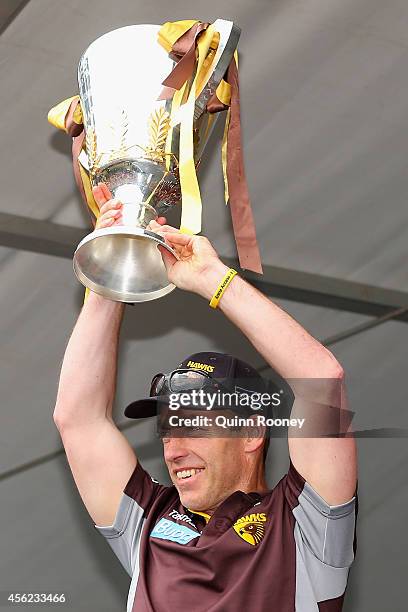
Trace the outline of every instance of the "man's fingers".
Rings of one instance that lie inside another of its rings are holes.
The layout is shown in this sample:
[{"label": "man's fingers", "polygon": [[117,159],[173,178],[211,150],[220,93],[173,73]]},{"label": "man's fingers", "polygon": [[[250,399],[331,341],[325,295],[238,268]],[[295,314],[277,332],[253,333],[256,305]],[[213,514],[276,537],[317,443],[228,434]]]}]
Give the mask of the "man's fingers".
[{"label": "man's fingers", "polygon": [[92,190],[93,196],[99,208],[106,202],[106,199],[104,194],[103,191],[100,186],[96,186],[92,188]]},{"label": "man's fingers", "polygon": [[180,230],[178,230],[172,226],[168,225],[165,224],[166,220],[166,218],[164,217],[160,217],[156,220],[152,220],[149,224],[149,228],[153,230],[157,230],[170,231],[177,232]]},{"label": "man's fingers", "polygon": [[100,214],[102,215],[111,210],[117,210],[122,209],[123,205],[119,200],[114,199],[106,202],[100,207]]},{"label": "man's fingers", "polygon": [[99,208],[99,209],[110,199],[106,197],[106,196],[101,186],[99,185],[95,187],[93,187],[92,192],[95,200]]},{"label": "man's fingers", "polygon": [[122,211],[120,210],[112,209],[99,216],[96,225],[97,229],[100,229],[109,225],[116,224],[122,224]]},{"label": "man's fingers", "polygon": [[184,246],[185,245],[186,245],[190,242],[193,237],[192,235],[188,234],[181,233],[177,233],[173,231],[166,231],[165,233],[165,237],[169,242]]},{"label": "man's fingers", "polygon": [[175,228],[171,226],[166,224],[162,225],[155,223],[157,224],[151,228],[155,230],[154,231],[166,233],[166,234],[170,232],[171,233],[177,233],[180,231]]},{"label": "man's fingers", "polygon": [[163,262],[165,266],[167,273],[177,261],[177,258],[171,253],[163,246],[159,244],[158,243],[157,247],[160,252],[162,256]]},{"label": "man's fingers", "polygon": [[161,227],[160,225],[160,230],[161,230],[167,234],[168,233],[176,233],[180,231],[169,225],[162,225]]},{"label": "man's fingers", "polygon": [[120,220],[121,222],[121,218],[112,217],[110,218],[105,219],[101,220],[98,220],[96,227],[96,229],[103,229],[103,228],[111,226],[115,224],[117,225],[121,225]]},{"label": "man's fingers", "polygon": [[100,183],[100,186],[103,192],[105,197],[107,200],[112,199],[112,195],[109,189],[105,183]]},{"label": "man's fingers", "polygon": [[122,225],[122,217],[120,213],[119,216],[114,216],[108,217],[104,214],[103,218],[98,218],[95,228],[100,229],[114,225]]},{"label": "man's fingers", "polygon": [[111,218],[117,218],[121,216],[122,216],[122,212],[119,208],[119,210],[115,209],[109,209],[100,216],[101,220],[103,219],[103,220]]},{"label": "man's fingers", "polygon": [[92,192],[95,200],[99,208],[109,200],[113,197],[112,196],[108,188],[105,183],[100,183],[100,184],[94,187],[93,186]]}]

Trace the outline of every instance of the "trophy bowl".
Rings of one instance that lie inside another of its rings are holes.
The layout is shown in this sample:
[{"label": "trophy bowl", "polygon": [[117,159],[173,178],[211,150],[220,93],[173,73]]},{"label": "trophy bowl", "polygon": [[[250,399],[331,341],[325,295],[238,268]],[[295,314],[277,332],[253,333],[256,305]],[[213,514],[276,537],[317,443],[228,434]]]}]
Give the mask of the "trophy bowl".
[{"label": "trophy bowl", "polygon": [[164,296],[175,288],[174,284],[168,282],[167,274],[160,254],[157,248],[158,243],[177,256],[158,234],[142,228],[131,228],[114,227],[94,231],[83,239],[79,245],[75,254],[74,269],[78,278],[85,286],[102,295],[112,300],[132,303],[152,300]]}]

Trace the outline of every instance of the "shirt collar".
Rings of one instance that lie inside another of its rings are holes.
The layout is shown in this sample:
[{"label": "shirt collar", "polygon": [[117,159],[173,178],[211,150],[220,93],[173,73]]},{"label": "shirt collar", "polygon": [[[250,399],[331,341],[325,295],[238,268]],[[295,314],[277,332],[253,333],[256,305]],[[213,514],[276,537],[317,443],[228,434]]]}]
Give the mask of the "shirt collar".
[{"label": "shirt collar", "polygon": [[228,497],[218,506],[213,515],[203,512],[184,507],[189,512],[204,518],[206,525],[214,517],[227,519],[232,523],[249,508],[261,501],[265,494],[261,494],[256,492],[245,493],[239,490],[233,493]]}]

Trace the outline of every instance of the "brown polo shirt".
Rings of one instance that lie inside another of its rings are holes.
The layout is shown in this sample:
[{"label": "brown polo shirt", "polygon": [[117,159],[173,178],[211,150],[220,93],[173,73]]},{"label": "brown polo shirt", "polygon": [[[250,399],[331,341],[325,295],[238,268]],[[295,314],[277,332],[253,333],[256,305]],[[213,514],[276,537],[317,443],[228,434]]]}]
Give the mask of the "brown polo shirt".
[{"label": "brown polo shirt", "polygon": [[355,538],[356,497],[342,505],[330,506],[319,496],[291,464],[288,472],[273,489],[262,495],[237,491],[223,502],[209,520],[207,516],[190,511],[181,504],[176,488],[159,485],[138,463],[125,489],[113,526],[94,526],[105,537],[131,578],[127,612],[233,612],[240,610],[259,612],[341,612],[350,566],[354,558]]}]

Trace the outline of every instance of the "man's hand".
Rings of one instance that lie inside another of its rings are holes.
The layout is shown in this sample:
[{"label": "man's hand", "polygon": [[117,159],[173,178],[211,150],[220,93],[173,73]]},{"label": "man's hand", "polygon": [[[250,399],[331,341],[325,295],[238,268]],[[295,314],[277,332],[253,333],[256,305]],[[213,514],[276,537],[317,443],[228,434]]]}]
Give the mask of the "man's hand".
[{"label": "man's hand", "polygon": [[105,183],[102,183],[92,189],[94,198],[99,208],[99,215],[94,229],[100,229],[121,224],[122,214],[122,203],[116,199],[112,199],[112,195]]},{"label": "man's hand", "polygon": [[166,268],[169,280],[179,288],[197,293],[209,299],[213,294],[222,278],[228,269],[220,260],[216,251],[206,237],[186,234],[171,226],[151,221],[148,228],[162,236],[168,245],[174,249],[178,256],[178,260],[162,246],[158,245]]}]

